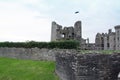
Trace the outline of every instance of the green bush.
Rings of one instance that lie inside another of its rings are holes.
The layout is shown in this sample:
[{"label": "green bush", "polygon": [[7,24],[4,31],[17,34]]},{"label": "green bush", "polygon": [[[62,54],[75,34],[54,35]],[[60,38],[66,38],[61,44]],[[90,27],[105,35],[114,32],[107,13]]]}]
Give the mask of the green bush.
[{"label": "green bush", "polygon": [[36,48],[34,47],[43,48],[48,48],[53,49],[54,48],[67,49],[75,49],[79,47],[79,42],[77,41],[71,40],[67,40],[65,41],[61,41],[47,42],[37,42],[33,41],[25,42],[0,42],[0,47],[10,47],[23,48]]},{"label": "green bush", "polygon": [[79,47],[79,42],[77,41],[71,40],[67,40],[65,41],[61,41],[51,42],[49,43],[49,47],[47,48],[54,48],[67,49],[75,49]]}]

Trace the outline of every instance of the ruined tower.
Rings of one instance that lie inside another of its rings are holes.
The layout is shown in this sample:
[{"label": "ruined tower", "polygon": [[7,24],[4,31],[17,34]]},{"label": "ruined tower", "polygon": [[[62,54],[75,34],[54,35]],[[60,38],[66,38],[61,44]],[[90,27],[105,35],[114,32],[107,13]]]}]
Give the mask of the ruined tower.
[{"label": "ruined tower", "polygon": [[81,22],[82,21],[77,21],[76,23],[75,21],[74,28],[74,39],[80,41],[81,41],[82,37],[82,31],[81,27],[82,29]]},{"label": "ruined tower", "polygon": [[96,50],[103,50],[104,46],[104,35],[106,34],[102,33],[103,34],[97,33],[96,35],[95,42]]},{"label": "ruined tower", "polygon": [[76,23],[75,21],[74,27],[70,26],[71,27],[64,27],[62,30],[62,26],[56,23],[57,22],[52,22],[51,36],[51,41],[64,40],[73,40],[71,39],[77,40],[82,42],[82,34],[81,25],[81,21],[77,21]]},{"label": "ruined tower", "polygon": [[61,39],[62,38],[61,29],[62,31],[62,26],[57,24],[56,22],[52,22],[51,35],[51,41],[55,41]]},{"label": "ruined tower", "polygon": [[[86,39],[82,38],[82,22],[80,21],[76,21],[78,22],[75,22],[74,26],[64,27],[63,27],[55,22],[52,22],[51,37],[51,41],[67,40],[76,40],[80,42],[80,48],[83,49],[93,49],[95,45],[93,44],[89,44],[89,39]],[[85,42],[88,41],[88,43]],[[93,46],[92,48],[90,47]]]}]

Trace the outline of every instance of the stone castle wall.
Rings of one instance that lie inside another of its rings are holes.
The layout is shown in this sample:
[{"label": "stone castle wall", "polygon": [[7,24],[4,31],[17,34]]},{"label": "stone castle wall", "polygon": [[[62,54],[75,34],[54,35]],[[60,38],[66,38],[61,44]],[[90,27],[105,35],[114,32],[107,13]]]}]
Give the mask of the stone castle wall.
[{"label": "stone castle wall", "polygon": [[25,59],[40,60],[48,60],[55,61],[55,55],[53,55],[57,52],[56,51],[55,49],[46,49],[32,48],[0,48],[0,56],[3,57],[7,57],[21,59]]},{"label": "stone castle wall", "polygon": [[117,77],[120,72],[120,53],[116,54],[97,54],[93,53],[89,54],[90,53],[86,54],[77,54],[76,52],[72,53],[67,51],[68,52],[63,51],[65,52],[57,53],[56,58],[56,72],[59,76],[61,79],[62,80],[118,80],[118,77]]},{"label": "stone castle wall", "polygon": [[0,57],[7,57],[20,59],[24,59],[39,60],[44,60],[55,61],[55,54],[62,51],[66,50],[70,52],[74,52],[72,51],[76,52],[75,51],[74,49],[50,49],[42,48],[44,49],[34,48],[11,48],[3,47],[5,48],[0,48]]}]

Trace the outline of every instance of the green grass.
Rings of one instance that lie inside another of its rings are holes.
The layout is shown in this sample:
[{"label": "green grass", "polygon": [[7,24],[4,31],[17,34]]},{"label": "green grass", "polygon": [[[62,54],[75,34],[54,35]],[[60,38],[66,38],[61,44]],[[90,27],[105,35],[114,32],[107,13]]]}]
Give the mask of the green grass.
[{"label": "green grass", "polygon": [[55,64],[54,62],[46,61],[39,61],[25,60],[21,60],[6,58],[0,58],[0,80],[59,80],[57,76],[55,74],[55,70],[54,72],[55,68]]}]

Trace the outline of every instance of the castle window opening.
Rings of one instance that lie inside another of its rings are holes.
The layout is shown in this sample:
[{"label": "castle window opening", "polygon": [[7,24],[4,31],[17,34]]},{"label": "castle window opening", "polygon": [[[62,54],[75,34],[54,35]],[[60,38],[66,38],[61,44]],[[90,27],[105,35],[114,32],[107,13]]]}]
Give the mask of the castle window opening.
[{"label": "castle window opening", "polygon": [[119,42],[119,38],[118,36],[118,40]]},{"label": "castle window opening", "polygon": [[117,35],[119,35],[119,31],[117,31]]},{"label": "castle window opening", "polygon": [[71,36],[68,37],[71,38]]},{"label": "castle window opening", "polygon": [[108,42],[107,45],[108,48],[110,46]]},{"label": "castle window opening", "polygon": [[74,33],[71,34],[74,36]]},{"label": "castle window opening", "polygon": [[64,34],[60,35],[62,36],[63,39],[65,35]]}]

